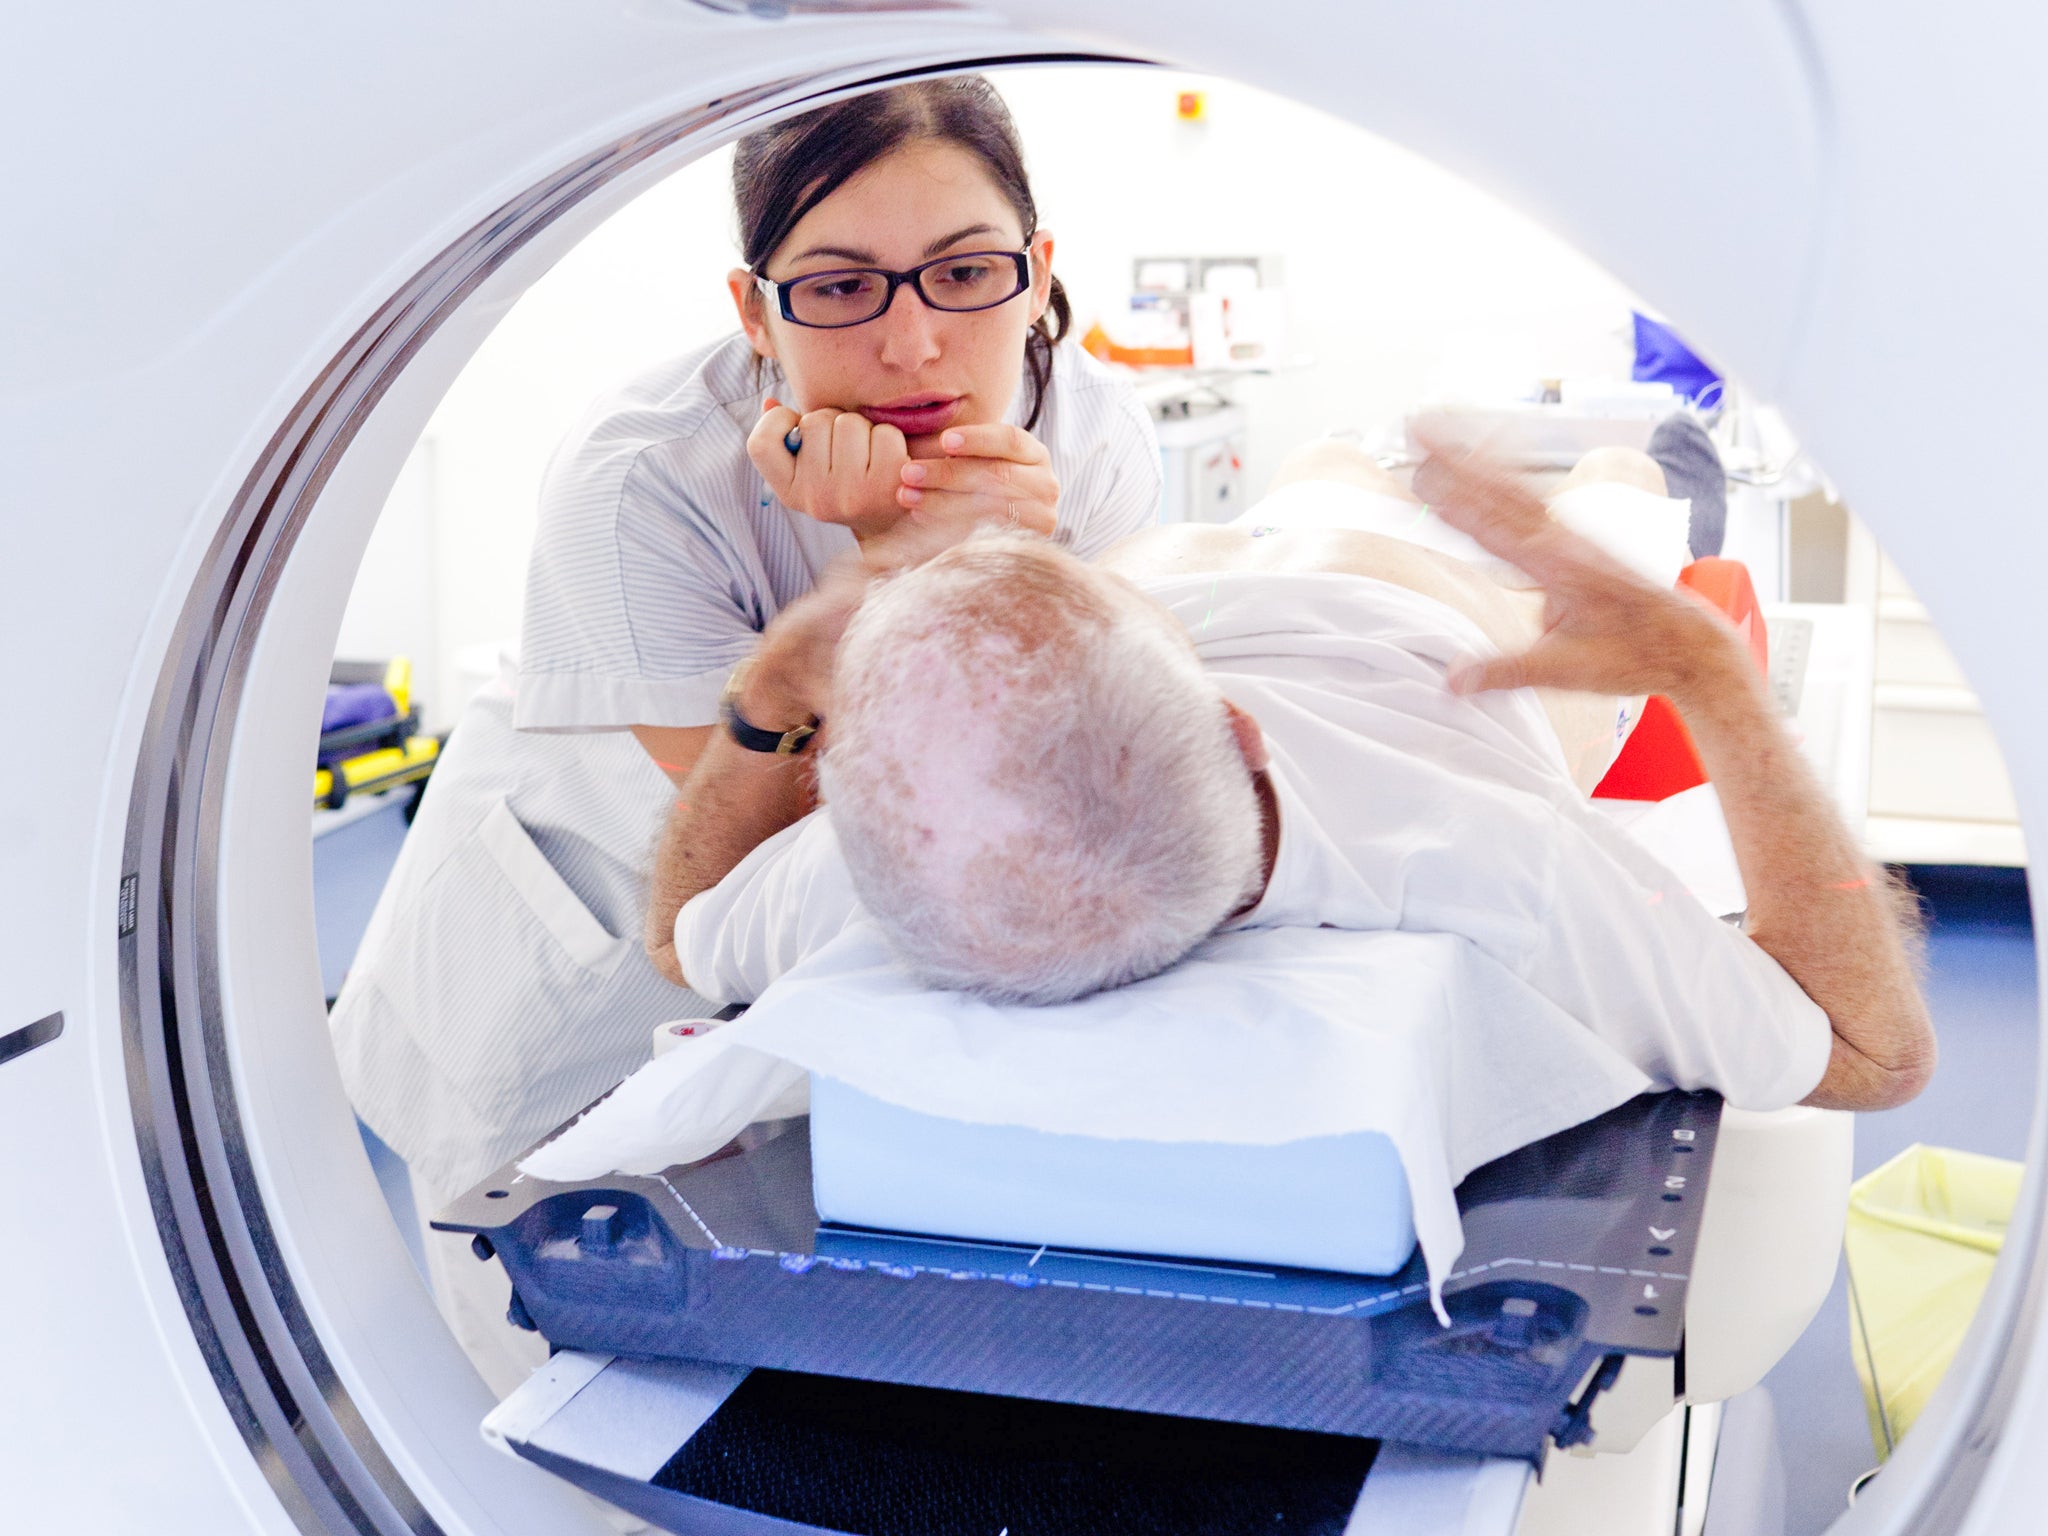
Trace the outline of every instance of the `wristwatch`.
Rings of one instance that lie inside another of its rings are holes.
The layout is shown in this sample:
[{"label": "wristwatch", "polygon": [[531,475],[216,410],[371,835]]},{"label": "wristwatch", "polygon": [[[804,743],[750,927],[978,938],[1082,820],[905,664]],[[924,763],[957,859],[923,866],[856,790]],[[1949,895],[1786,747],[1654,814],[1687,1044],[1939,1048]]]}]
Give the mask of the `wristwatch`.
[{"label": "wristwatch", "polygon": [[752,751],[786,756],[801,752],[819,726],[816,718],[779,733],[752,725],[739,712],[738,699],[756,658],[748,657],[740,662],[728,677],[719,701],[718,710],[720,720],[730,737],[740,746]]}]

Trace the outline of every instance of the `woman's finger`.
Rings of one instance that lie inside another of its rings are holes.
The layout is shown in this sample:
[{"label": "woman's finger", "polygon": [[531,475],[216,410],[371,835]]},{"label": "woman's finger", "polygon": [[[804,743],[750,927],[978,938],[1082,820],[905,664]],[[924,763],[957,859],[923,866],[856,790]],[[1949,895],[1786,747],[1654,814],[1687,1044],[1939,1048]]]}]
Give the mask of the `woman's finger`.
[{"label": "woman's finger", "polygon": [[836,424],[843,413],[828,407],[806,412],[800,419],[799,462],[805,471],[819,477],[828,476],[833,470]]},{"label": "woman's finger", "polygon": [[950,428],[940,435],[940,448],[949,457],[1002,460],[1022,465],[1046,464],[1050,462],[1049,452],[1042,443],[1022,428],[1008,423],[981,423]]},{"label": "woman's finger", "polygon": [[1052,537],[1057,525],[1056,505],[1051,499],[974,490],[923,490],[906,486],[899,494],[899,504],[911,509],[921,518],[948,524],[969,524],[1012,527]]},{"label": "woman's finger", "polygon": [[771,399],[748,436],[746,450],[749,458],[762,475],[771,492],[786,503],[794,487],[798,460],[784,448],[784,436],[798,427],[799,419],[796,412]]},{"label": "woman's finger", "polygon": [[947,459],[917,459],[906,462],[899,473],[903,485],[934,491],[980,491],[992,494],[1042,494],[1056,491],[1057,481],[1048,464],[1025,464],[1010,460],[981,457],[959,457]]},{"label": "woman's finger", "polygon": [[[785,432],[783,436],[784,447],[792,456],[800,450],[801,442],[801,425],[792,425]],[[764,413],[772,412],[781,407],[781,402],[772,395],[765,398],[763,404]]]},{"label": "woman's finger", "polygon": [[868,469],[870,477],[884,484],[896,482],[909,461],[907,440],[899,428],[888,424],[872,426],[868,441]]},{"label": "woman's finger", "polygon": [[872,427],[865,417],[856,412],[842,412],[831,422],[831,472],[836,475],[863,476],[868,468]]}]

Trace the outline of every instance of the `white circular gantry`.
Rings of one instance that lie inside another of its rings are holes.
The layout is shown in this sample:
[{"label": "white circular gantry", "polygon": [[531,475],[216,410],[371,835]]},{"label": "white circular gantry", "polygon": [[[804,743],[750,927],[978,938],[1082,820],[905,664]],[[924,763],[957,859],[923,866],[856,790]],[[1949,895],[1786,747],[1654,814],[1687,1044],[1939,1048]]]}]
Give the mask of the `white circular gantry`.
[{"label": "white circular gantry", "polygon": [[[550,1478],[487,1451],[476,1428],[491,1403],[421,1291],[361,1158],[326,1040],[314,948],[302,765],[343,604],[378,510],[423,422],[464,361],[524,287],[608,214],[677,166],[770,120],[906,74],[1089,59],[1168,62],[1283,92],[1405,144],[1533,214],[1663,309],[1791,419],[1941,623],[1994,719],[2029,827],[2048,795],[2048,731],[2031,674],[2048,635],[2036,589],[2048,560],[2036,439],[2047,413],[2048,103],[2033,77],[2048,25],[2039,12],[1966,0],[1938,11],[1775,0],[1686,9],[1579,0],[1551,4],[948,0],[501,0],[287,10],[243,0],[193,6],[85,5],[10,18],[0,370],[7,489],[0,604],[16,733],[0,805],[0,1036],[41,1023],[0,1066],[0,1314],[12,1318],[0,1406],[0,1481],[23,1530],[559,1533],[603,1528]],[[1844,1527],[1869,1532],[2009,1532],[2038,1524],[2034,1453],[2048,1427],[2038,1115],[2027,1182],[1990,1295],[1938,1401]],[[1325,196],[1362,197],[1329,165]]]}]

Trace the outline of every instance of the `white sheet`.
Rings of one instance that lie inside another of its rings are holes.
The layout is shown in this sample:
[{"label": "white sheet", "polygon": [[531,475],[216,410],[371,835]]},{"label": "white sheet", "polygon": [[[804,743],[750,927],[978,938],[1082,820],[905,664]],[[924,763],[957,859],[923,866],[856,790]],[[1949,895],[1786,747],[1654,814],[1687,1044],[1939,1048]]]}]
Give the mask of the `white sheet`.
[{"label": "white sheet", "polygon": [[687,1041],[637,1073],[589,1115],[520,1166],[534,1177],[573,1181],[620,1169],[645,1173],[711,1153],[809,1070],[918,1112],[1085,1136],[1261,1145],[1367,1130],[1385,1133],[1401,1153],[1434,1294],[1463,1244],[1452,1190],[1466,1172],[1493,1157],[1599,1113],[1653,1085],[1647,1075],[1468,942],[1450,935],[1258,928],[1218,935],[1170,971],[1123,989],[1050,1008],[1006,1007],[918,988],[896,967],[879,935],[863,920],[774,986],[748,1014],[708,1036]]},{"label": "white sheet", "polygon": [[1673,872],[1707,911],[1723,918],[1747,911],[1746,891],[1718,795],[1712,783],[1704,783],[1659,801],[1592,800],[1589,807],[1623,830]]}]

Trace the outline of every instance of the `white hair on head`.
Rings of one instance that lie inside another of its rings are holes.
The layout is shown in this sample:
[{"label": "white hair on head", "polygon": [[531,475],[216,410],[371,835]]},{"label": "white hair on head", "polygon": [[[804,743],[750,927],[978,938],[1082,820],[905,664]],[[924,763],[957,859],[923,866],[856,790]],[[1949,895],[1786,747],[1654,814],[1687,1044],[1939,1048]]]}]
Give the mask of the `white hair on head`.
[{"label": "white hair on head", "polygon": [[926,984],[1008,1002],[1056,1003],[1145,977],[1175,962],[1257,890],[1263,863],[1258,800],[1222,700],[1172,618],[1034,535],[983,534],[875,589],[841,642],[821,782],[858,895],[910,970]]}]

